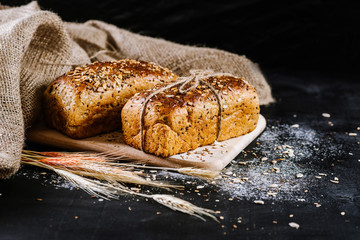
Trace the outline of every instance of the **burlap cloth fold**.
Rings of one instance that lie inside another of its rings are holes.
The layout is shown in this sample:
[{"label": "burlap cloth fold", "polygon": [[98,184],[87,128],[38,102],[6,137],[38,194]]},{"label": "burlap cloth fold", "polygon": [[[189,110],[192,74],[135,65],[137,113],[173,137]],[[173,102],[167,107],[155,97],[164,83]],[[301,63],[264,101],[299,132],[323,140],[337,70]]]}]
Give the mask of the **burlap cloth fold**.
[{"label": "burlap cloth fold", "polygon": [[210,69],[216,72],[224,72],[243,77],[249,81],[257,89],[262,106],[273,101],[270,88],[257,65],[253,63],[245,57],[215,49],[185,46],[160,39],[151,38],[130,32],[100,21],[89,21],[85,23],[70,23],[62,21],[55,13],[41,10],[36,1],[24,6],[12,8],[0,5],[0,178],[9,177],[17,171],[20,165],[21,152],[24,144],[25,131],[39,118],[42,92],[47,85],[57,77],[70,70],[73,66],[85,64],[95,60],[100,61],[124,58],[139,59],[154,62],[170,69],[181,76],[187,76],[191,69]]}]

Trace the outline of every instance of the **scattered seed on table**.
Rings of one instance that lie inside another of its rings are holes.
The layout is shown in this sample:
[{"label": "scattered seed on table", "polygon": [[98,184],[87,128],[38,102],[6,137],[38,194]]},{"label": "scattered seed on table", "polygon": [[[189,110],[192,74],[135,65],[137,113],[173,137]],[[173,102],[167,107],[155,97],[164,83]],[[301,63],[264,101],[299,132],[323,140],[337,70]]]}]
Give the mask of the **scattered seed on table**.
[{"label": "scattered seed on table", "polygon": [[255,204],[264,205],[264,201],[260,200],[255,200],[254,202]]},{"label": "scattered seed on table", "polygon": [[299,229],[300,225],[294,222],[290,222],[289,225],[291,227],[297,229]]},{"label": "scattered seed on table", "polygon": [[296,173],[296,178],[302,178],[304,175],[302,173],[298,173],[297,175]]}]

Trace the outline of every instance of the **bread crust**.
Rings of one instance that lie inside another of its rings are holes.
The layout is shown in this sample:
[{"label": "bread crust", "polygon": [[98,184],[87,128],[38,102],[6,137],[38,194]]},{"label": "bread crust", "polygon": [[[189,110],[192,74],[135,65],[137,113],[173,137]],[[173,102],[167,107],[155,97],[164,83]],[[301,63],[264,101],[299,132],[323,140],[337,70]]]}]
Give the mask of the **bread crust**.
[{"label": "bread crust", "polygon": [[57,79],[48,86],[44,94],[44,109],[45,121],[47,125],[60,131],[71,137],[76,139],[94,136],[101,133],[108,132],[121,128],[121,110],[129,98],[138,92],[158,85],[169,83],[178,77],[168,69],[161,67],[155,64],[136,60],[125,59],[123,60],[108,62],[97,62],[80,67],[78,67]]},{"label": "bread crust", "polygon": [[[214,94],[208,86],[204,85],[200,85],[195,89],[183,94],[179,93],[178,88],[175,87],[155,95],[151,98],[146,106],[143,129],[144,129],[144,142],[143,151],[165,157],[189,151],[205,145],[211,144],[216,140],[218,132],[219,110],[219,104]],[[243,79],[228,75],[218,75],[205,78],[204,80],[211,84],[218,94],[223,108],[221,123],[221,129],[217,140],[222,141],[248,133],[252,131],[256,128],[260,110],[258,96],[255,89],[247,82]],[[141,142],[140,126],[141,122],[140,115],[141,110],[146,98],[150,95],[153,90],[141,92],[133,96],[125,105],[122,111],[122,125],[125,142],[130,145],[141,150],[140,140]]]}]

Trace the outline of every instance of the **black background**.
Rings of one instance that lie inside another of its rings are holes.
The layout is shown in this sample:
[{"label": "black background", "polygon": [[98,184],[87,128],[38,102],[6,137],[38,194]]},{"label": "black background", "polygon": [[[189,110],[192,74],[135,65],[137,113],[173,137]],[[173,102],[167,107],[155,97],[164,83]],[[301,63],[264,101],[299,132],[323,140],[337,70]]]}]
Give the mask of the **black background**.
[{"label": "black background", "polygon": [[[27,177],[40,171],[34,168],[24,167],[15,177],[0,181],[0,239],[360,239],[360,201],[359,138],[360,132],[356,130],[360,125],[360,86],[358,74],[360,51],[360,9],[355,1],[277,1],[255,0],[231,1],[110,1],[62,1],[40,0],[41,8],[56,12],[66,21],[83,22],[90,19],[102,20],[137,33],[169,40],[184,44],[213,47],[244,55],[260,64],[278,102],[260,109],[268,122],[268,129],[283,123],[290,125],[299,124],[305,128],[314,129],[325,138],[332,135],[332,140],[323,143],[336,144],[342,148],[337,154],[329,154],[326,145],[316,146],[323,150],[300,164],[306,165],[311,162],[317,171],[332,172],[342,180],[340,185],[325,183],[311,189],[311,195],[320,198],[325,204],[319,208],[314,207],[313,202],[266,201],[263,207],[241,199],[229,202],[227,196],[219,195],[211,187],[204,190],[209,191],[210,201],[206,203],[191,191],[183,197],[203,207],[220,210],[225,218],[220,224],[210,221],[205,223],[187,215],[176,213],[152,203],[128,198],[116,201],[98,203],[84,192],[55,187],[48,183],[49,174],[37,179]],[[57,150],[52,148],[27,143],[28,149]],[[19,5],[30,1],[1,1],[4,5]],[[296,230],[287,226],[290,221],[298,222],[301,228]],[[243,216],[243,223],[234,229],[238,216]],[[345,132],[358,132],[358,137],[349,137]],[[320,117],[323,112],[331,113],[331,119]],[[336,125],[331,128],[327,123],[328,119]],[[246,149],[255,150],[256,144],[252,144]],[[289,214],[295,214],[295,219],[289,219]],[[345,217],[339,214],[345,210]],[[272,224],[275,219],[279,224]],[[287,136],[283,134],[284,142]]]},{"label": "black background", "polygon": [[[189,0],[175,1],[135,1],[131,0],[71,1],[40,0],[39,3],[42,8],[56,12],[66,21],[72,21],[83,22],[90,19],[102,20],[137,33],[162,38],[184,44],[213,47],[240,54],[244,54],[254,61],[260,63],[262,67],[322,70],[330,72],[355,71],[360,67],[360,13],[360,8],[356,1],[313,0],[293,1],[244,0],[240,1],[193,1]],[[31,1],[13,0],[11,1],[0,1],[4,4],[19,5]]]}]

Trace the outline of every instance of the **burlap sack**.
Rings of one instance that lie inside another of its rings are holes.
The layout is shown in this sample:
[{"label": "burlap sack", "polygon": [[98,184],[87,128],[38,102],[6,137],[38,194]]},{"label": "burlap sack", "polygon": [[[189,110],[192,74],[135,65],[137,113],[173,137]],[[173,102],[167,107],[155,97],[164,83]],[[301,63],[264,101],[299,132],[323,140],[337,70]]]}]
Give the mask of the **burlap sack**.
[{"label": "burlap sack", "polygon": [[160,39],[151,38],[132,33],[101,21],[89,21],[83,24],[63,22],[57,15],[51,12],[41,10],[35,1],[27,5],[15,8],[10,8],[0,5],[0,161],[0,179],[10,176],[18,170],[20,163],[21,152],[24,142],[25,131],[40,116],[41,96],[44,88],[57,77],[68,71],[74,66],[88,63],[92,60],[100,61],[123,58],[139,59],[153,62],[169,68],[181,76],[188,75],[191,69],[210,69],[216,72],[224,72],[243,77],[255,86],[259,94],[261,104],[267,104],[273,101],[270,88],[257,66],[245,57],[214,49],[185,46]]}]

